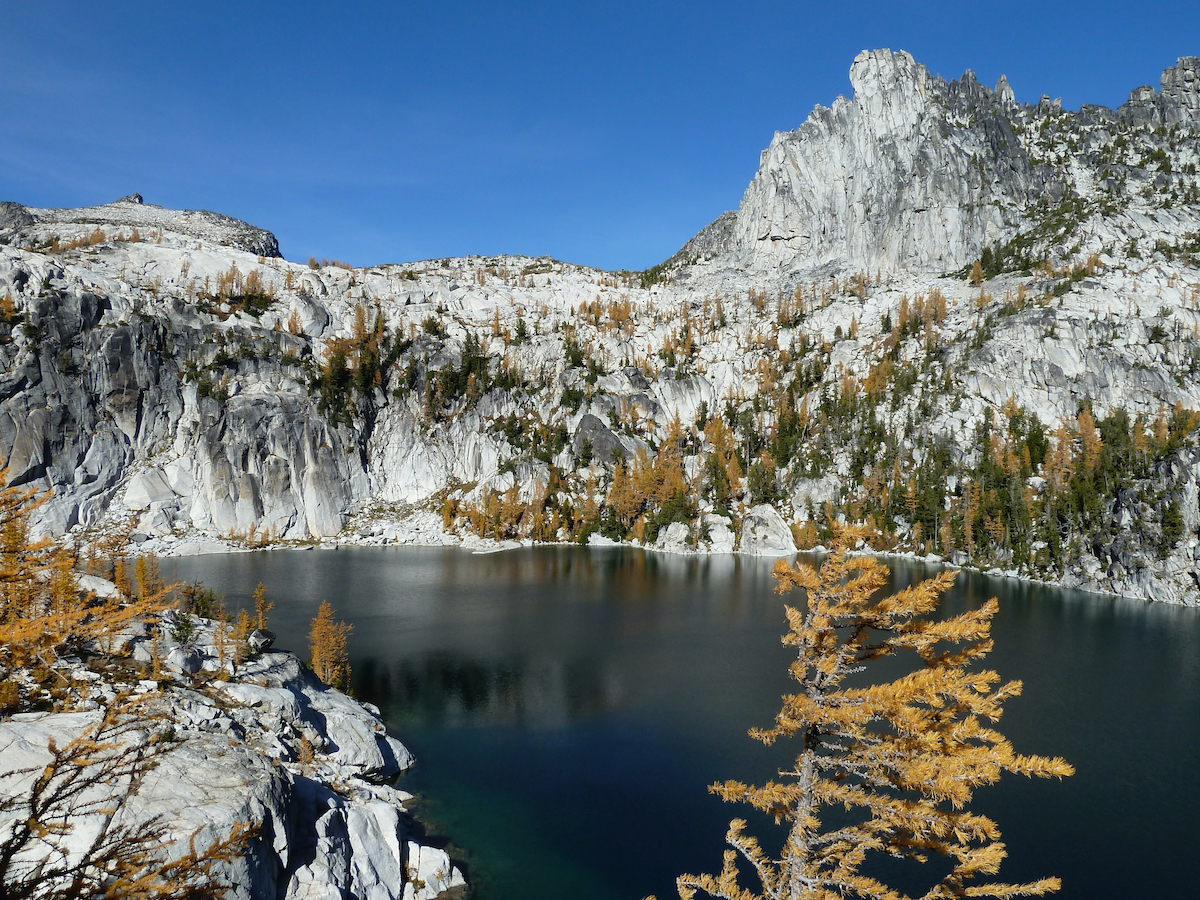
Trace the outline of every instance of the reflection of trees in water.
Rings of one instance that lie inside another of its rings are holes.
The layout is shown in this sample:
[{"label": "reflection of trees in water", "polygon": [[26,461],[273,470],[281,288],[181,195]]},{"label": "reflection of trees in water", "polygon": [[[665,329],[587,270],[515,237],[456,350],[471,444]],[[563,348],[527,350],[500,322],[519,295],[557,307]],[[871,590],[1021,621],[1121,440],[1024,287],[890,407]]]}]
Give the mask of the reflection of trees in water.
[{"label": "reflection of trees in water", "polygon": [[769,593],[773,586],[769,573],[774,560],[745,557],[733,554],[666,554],[627,548],[547,547],[473,556],[470,567],[463,566],[460,557],[448,553],[441,561],[441,584],[450,590],[469,585],[496,590],[508,589],[525,591],[539,587],[572,599],[638,601],[688,597],[699,587],[706,596],[725,597],[731,592],[751,595]]},{"label": "reflection of trees in water", "polygon": [[398,661],[390,664],[378,659],[355,660],[355,688],[357,695],[380,706],[386,718],[394,722],[415,719],[430,727],[466,727],[488,725],[518,725],[535,728],[562,728],[572,720],[598,715],[618,707],[622,693],[618,679],[596,658],[562,661],[550,659],[483,661],[436,654],[422,659]]}]

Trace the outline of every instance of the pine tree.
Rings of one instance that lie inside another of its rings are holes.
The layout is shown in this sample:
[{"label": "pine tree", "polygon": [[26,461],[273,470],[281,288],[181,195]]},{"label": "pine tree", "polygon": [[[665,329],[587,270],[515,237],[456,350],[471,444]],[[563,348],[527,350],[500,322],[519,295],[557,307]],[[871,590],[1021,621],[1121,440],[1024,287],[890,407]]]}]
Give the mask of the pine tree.
[{"label": "pine tree", "polygon": [[[746,802],[789,827],[779,858],[771,858],[738,818],[732,821],[721,874],[679,876],[679,897],[689,900],[699,891],[725,900],[829,900],[848,896],[900,899],[904,896],[861,870],[871,852],[923,862],[940,855],[950,868],[923,896],[927,898],[1029,896],[1057,890],[1061,882],[1053,877],[1026,884],[971,883],[978,876],[994,876],[1006,854],[996,822],[966,809],[975,789],[998,780],[1002,772],[1061,778],[1074,771],[1063,759],[1018,755],[1004,736],[989,726],[1001,716],[1004,701],[1020,693],[1021,682],[1000,683],[997,673],[970,667],[991,650],[990,627],[998,602],[939,621],[928,618],[956,575],[948,571],[880,600],[875,595],[886,583],[888,569],[870,557],[847,557],[846,548],[865,535],[860,529],[844,529],[835,537],[835,551],[820,569],[778,561],[774,571],[780,594],[802,587],[808,596],[804,609],[785,607],[790,629],[782,641],[798,650],[790,671],[801,690],[787,697],[773,727],[752,730],[750,735],[768,745],[782,738],[798,738],[801,744],[794,766],[763,787],[729,781],[709,788],[727,801]],[[888,683],[859,687],[844,687],[845,680],[869,662],[902,653],[917,655],[921,667]],[[739,856],[749,863],[761,885],[761,894],[739,886]]]}]

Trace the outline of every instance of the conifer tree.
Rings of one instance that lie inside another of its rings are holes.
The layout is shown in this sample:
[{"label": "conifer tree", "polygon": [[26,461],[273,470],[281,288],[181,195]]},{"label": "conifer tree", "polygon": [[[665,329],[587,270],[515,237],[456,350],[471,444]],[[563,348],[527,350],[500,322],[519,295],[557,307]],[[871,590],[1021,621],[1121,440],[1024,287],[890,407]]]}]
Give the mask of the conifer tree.
[{"label": "conifer tree", "polygon": [[[138,575],[136,596],[124,575],[121,596],[105,599],[91,597],[79,589],[74,572],[75,556],[46,537],[34,540],[30,532],[30,516],[50,496],[33,488],[1,487],[0,492],[0,712],[21,709],[49,683],[52,694],[63,678],[56,673],[61,658],[77,655],[89,641],[103,648],[134,620],[154,626],[162,612],[173,602],[170,586],[163,584],[154,559],[139,558],[135,565]],[[13,674],[24,670],[29,677],[16,679]],[[0,471],[0,486],[4,481],[4,473]],[[123,574],[123,565],[115,568]]]},{"label": "conifer tree", "polygon": [[[785,607],[791,630],[782,639],[798,653],[789,670],[801,689],[785,698],[773,728],[753,729],[750,735],[768,745],[782,738],[797,738],[801,744],[793,768],[780,771],[780,779],[758,787],[730,781],[709,788],[727,801],[745,802],[789,826],[779,857],[771,856],[736,818],[731,824],[723,867],[719,875],[682,875],[678,880],[679,897],[690,900],[699,892],[727,900],[831,900],[848,896],[900,900],[905,897],[862,870],[874,852],[922,862],[941,856],[941,868],[930,867],[935,883],[922,898],[1031,896],[1058,890],[1060,880],[1051,876],[1028,884],[974,883],[975,878],[995,876],[1006,853],[996,823],[967,809],[975,788],[997,781],[1002,772],[1062,778],[1074,769],[1060,758],[1017,755],[1007,738],[990,726],[1001,716],[1004,702],[1022,691],[1020,681],[1001,684],[996,672],[971,667],[991,650],[990,627],[998,602],[942,620],[928,619],[956,575],[948,571],[880,600],[875,594],[886,584],[887,569],[871,557],[847,557],[846,548],[865,535],[860,529],[844,529],[835,537],[835,551],[819,570],[778,561],[774,570],[779,594],[802,588],[807,596],[803,609]],[[862,687],[845,687],[846,679],[872,661],[903,653],[917,656],[921,667],[890,682]],[[748,862],[761,887],[761,893],[740,886],[738,863]]]},{"label": "conifer tree", "polygon": [[264,584],[260,582],[257,586],[253,594],[253,601],[255,609],[255,627],[261,630],[265,630],[267,626],[267,618],[269,613],[273,608],[275,604],[267,600],[266,589]]},{"label": "conifer tree", "polygon": [[317,617],[312,620],[309,637],[311,657],[310,662],[312,670],[324,683],[334,687],[343,688],[349,686],[350,676],[347,649],[347,636],[354,628],[344,622],[335,622],[333,607],[323,599]]}]

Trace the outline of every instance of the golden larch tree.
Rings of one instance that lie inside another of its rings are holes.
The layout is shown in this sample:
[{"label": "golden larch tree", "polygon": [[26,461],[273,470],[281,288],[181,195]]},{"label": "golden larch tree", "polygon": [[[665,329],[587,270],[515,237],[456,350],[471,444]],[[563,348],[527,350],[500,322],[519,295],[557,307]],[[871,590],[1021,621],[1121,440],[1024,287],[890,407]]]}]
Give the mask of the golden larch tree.
[{"label": "golden larch tree", "polygon": [[[126,580],[122,595],[105,599],[86,594],[79,588],[74,569],[75,555],[46,537],[34,539],[31,533],[31,516],[50,496],[33,488],[4,487],[5,473],[0,472],[0,713],[19,710],[40,696],[41,689],[50,683],[52,695],[63,682],[56,665],[62,658],[78,656],[92,641],[103,649],[135,620],[153,628],[162,612],[172,603],[171,586],[163,584],[154,559],[139,557],[135,563],[138,576],[136,597]],[[27,677],[13,677],[24,669]]]},{"label": "golden larch tree", "polygon": [[354,626],[334,620],[334,610],[328,601],[322,600],[317,617],[312,620],[309,637],[311,668],[320,680],[333,687],[344,688],[349,685],[350,673],[347,650],[347,638]]},{"label": "golden larch tree", "polygon": [[268,602],[265,585],[260,581],[253,593],[253,601],[255,609],[255,627],[260,630],[266,630],[268,615],[274,606],[274,602]]},{"label": "golden larch tree", "polygon": [[[803,609],[785,607],[790,629],[782,641],[798,651],[789,671],[801,690],[785,696],[773,728],[753,729],[750,735],[768,745],[782,738],[797,738],[801,745],[793,766],[763,786],[730,781],[709,787],[727,801],[746,802],[789,827],[780,855],[774,858],[745,830],[745,820],[734,819],[727,836],[730,845],[720,875],[683,875],[678,878],[679,897],[689,900],[699,891],[724,900],[830,900],[852,897],[904,900],[904,895],[861,870],[872,852],[922,862],[941,856],[949,868],[922,898],[1031,896],[1058,890],[1061,882],[1052,876],[1028,884],[972,883],[981,876],[995,876],[1006,853],[996,822],[967,808],[976,788],[997,781],[1003,772],[1058,778],[1074,773],[1063,759],[1018,755],[1005,737],[993,728],[1006,700],[1021,693],[1018,680],[1002,684],[996,672],[971,667],[991,650],[990,625],[998,607],[995,598],[980,608],[940,620],[929,618],[957,573],[948,571],[887,597],[878,598],[889,570],[871,557],[848,557],[846,548],[865,536],[861,529],[844,529],[835,537],[835,551],[820,569],[778,561],[774,570],[779,594],[802,588],[807,597]],[[903,653],[915,656],[921,667],[887,683],[849,688],[844,682],[869,662]],[[760,894],[739,885],[739,861],[748,863],[762,888]]]},{"label": "golden larch tree", "polygon": [[643,506],[644,498],[638,496],[635,492],[629,467],[619,458],[615,465],[605,505],[612,509],[623,529],[628,530]]},{"label": "golden larch tree", "polygon": [[[243,855],[254,830],[237,823],[228,837],[214,839],[203,851],[196,848],[198,833],[181,837],[162,817],[121,822],[113,815],[162,756],[179,745],[154,736],[168,724],[152,707],[153,693],[134,698],[120,693],[100,705],[101,716],[65,745],[48,740],[46,763],[23,769],[12,768],[13,758],[0,753],[0,894],[4,900],[82,900],[93,897],[154,899],[218,897],[228,886],[224,864]],[[126,577],[124,594],[103,599],[80,590],[74,572],[75,555],[48,539],[32,539],[30,518],[49,495],[34,488],[4,487],[4,473],[0,471],[0,718],[49,702],[53,710],[70,705],[71,668],[65,658],[110,656],[134,621],[156,632],[160,615],[173,600],[170,586],[163,584],[154,558],[139,557],[135,564],[137,593],[133,597]],[[187,852],[171,852],[171,842],[187,842]]]},{"label": "golden larch tree", "polygon": [[1081,444],[1082,465],[1084,472],[1089,474],[1095,471],[1103,444],[1099,430],[1090,411],[1085,408],[1077,415],[1078,428]]}]

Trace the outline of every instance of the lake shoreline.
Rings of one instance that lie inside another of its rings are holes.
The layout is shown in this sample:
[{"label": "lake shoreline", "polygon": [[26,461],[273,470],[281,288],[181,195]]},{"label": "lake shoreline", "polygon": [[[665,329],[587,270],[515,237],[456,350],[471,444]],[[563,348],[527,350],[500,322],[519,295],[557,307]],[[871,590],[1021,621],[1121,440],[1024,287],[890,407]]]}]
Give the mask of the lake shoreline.
[{"label": "lake shoreline", "polygon": [[[195,533],[172,539],[153,538],[130,546],[134,552],[152,552],[164,559],[216,554],[253,552],[261,550],[334,551],[341,547],[455,547],[480,555],[541,546],[637,549],[657,554],[701,557],[792,558],[799,553],[828,553],[823,544],[806,550],[752,553],[735,549],[713,549],[709,546],[693,547],[677,542],[665,546],[641,544],[637,541],[616,541],[594,534],[585,546],[573,541],[542,542],[529,539],[499,541],[474,535],[449,534],[441,529],[440,517],[430,512],[418,512],[402,518],[375,521],[370,528],[317,541],[287,542],[282,541],[254,544]],[[1040,578],[1014,569],[958,564],[937,554],[919,554],[914,551],[871,551],[855,550],[878,558],[922,562],[1035,585],[1081,591],[1099,596],[1194,607],[1200,603],[1187,602],[1176,593],[1162,590],[1157,581],[1129,582],[1100,581],[1094,556],[1057,579]]]},{"label": "lake shoreline", "polygon": [[[675,875],[718,866],[728,819],[742,812],[708,795],[704,786],[728,777],[756,784],[775,773],[777,758],[746,736],[746,728],[771,721],[791,684],[786,673],[793,654],[778,639],[786,625],[768,560],[737,554],[646,554],[624,547],[531,546],[520,551],[477,554],[458,548],[341,546],[335,551],[212,556],[178,561],[176,578],[199,578],[234,604],[248,604],[253,585],[261,580],[274,600],[279,643],[297,647],[319,602],[327,598],[355,629],[349,641],[356,696],[377,704],[388,727],[419,755],[422,764],[397,786],[429,797],[436,831],[467,851],[481,900],[611,899],[669,893]],[[1196,610],[1130,601],[1103,601],[1079,592],[965,571],[943,598],[939,615],[955,615],[999,596],[989,667],[1026,687],[1004,716],[1003,730],[1019,751],[1062,756],[1079,767],[1078,777],[1050,785],[1013,779],[982,798],[1012,850],[1003,872],[1009,881],[1061,875],[1065,898],[1134,895],[1114,840],[1142,855],[1187,841],[1180,829],[1196,791],[1161,777],[1200,728],[1192,697],[1200,632]],[[890,555],[888,593],[934,574],[935,561]],[[1102,814],[1114,801],[1128,807],[1136,832],[1113,834]],[[1111,726],[1134,717],[1150,731]],[[1179,876],[1179,867],[1158,876],[1160,888]],[[897,660],[889,678],[905,670]]]}]

